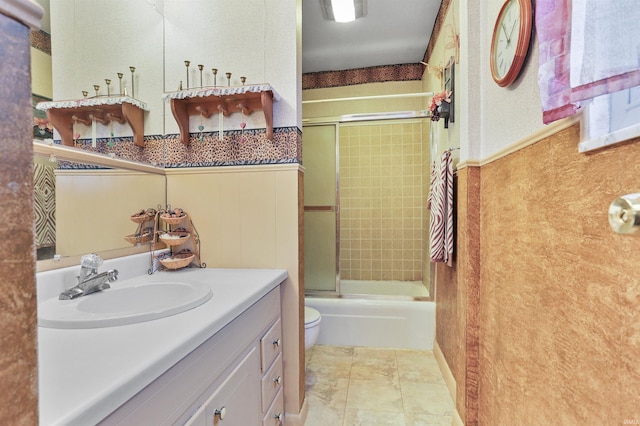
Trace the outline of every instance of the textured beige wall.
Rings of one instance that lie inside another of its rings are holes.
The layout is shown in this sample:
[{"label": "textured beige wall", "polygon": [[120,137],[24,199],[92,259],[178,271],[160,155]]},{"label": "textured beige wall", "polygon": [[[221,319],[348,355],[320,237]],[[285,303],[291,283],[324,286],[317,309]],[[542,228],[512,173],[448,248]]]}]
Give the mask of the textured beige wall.
[{"label": "textured beige wall", "polygon": [[[347,114],[415,110],[423,110],[423,100],[418,97],[413,98],[398,98],[376,99],[342,101],[322,103],[303,104],[303,119],[314,117],[323,117]],[[322,89],[309,89],[303,91],[303,100],[311,100],[393,94],[406,93],[418,93],[422,91],[422,85],[420,81],[373,83]]]},{"label": "textured beige wall", "polygon": [[481,287],[479,305],[480,344],[479,424],[512,424],[514,419],[533,424],[619,424],[640,420],[640,365],[637,360],[640,349],[640,264],[637,260],[640,244],[639,237],[616,235],[607,224],[608,205],[618,196],[638,190],[637,180],[640,158],[640,141],[587,155],[577,153],[580,126],[576,125],[542,141],[482,167],[481,202]]},{"label": "textured beige wall", "polygon": [[123,238],[135,233],[138,225],[130,220],[129,216],[142,209],[155,208],[159,205],[164,205],[165,195],[165,184],[163,176],[118,170],[56,170],[56,252],[65,256],[86,254],[93,252],[133,246]]},{"label": "textured beige wall", "polygon": [[31,62],[32,84],[32,93],[51,99],[53,97],[52,78],[52,65],[51,56],[31,46]]},{"label": "textured beige wall", "polygon": [[299,168],[298,164],[286,165],[177,169],[168,169],[167,184],[168,202],[174,207],[179,207],[189,212],[201,239],[201,257],[208,267],[227,268],[280,268],[288,270],[289,278],[284,282],[282,295],[284,374],[285,378],[285,409],[287,413],[298,414],[304,395],[304,358],[299,354],[304,353],[303,301],[304,291],[300,266],[301,247],[299,221],[301,194]]},{"label": "textured beige wall", "polygon": [[342,279],[416,281],[422,281],[422,250],[424,201],[422,124],[422,121],[380,122],[372,124],[340,125],[340,201],[341,205],[340,230],[340,270]]}]

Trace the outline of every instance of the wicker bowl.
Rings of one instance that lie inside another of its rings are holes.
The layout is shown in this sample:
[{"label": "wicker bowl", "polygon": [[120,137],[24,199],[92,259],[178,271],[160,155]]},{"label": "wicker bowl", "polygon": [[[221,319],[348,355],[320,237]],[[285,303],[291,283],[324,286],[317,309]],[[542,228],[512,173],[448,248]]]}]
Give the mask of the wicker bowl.
[{"label": "wicker bowl", "polygon": [[135,214],[130,216],[130,218],[134,223],[138,223],[138,224],[154,220],[156,214],[155,210],[149,209],[145,211],[141,211]]},{"label": "wicker bowl", "polygon": [[191,254],[187,255],[174,255],[174,256],[161,259],[158,260],[163,266],[169,269],[179,269],[188,266],[192,262],[195,257],[195,254]]},{"label": "wicker bowl", "polygon": [[159,237],[161,241],[169,246],[184,244],[190,236],[190,233],[186,231],[172,231],[172,232],[161,234]]},{"label": "wicker bowl", "polygon": [[152,236],[151,233],[144,233],[142,234],[134,234],[128,235],[124,237],[125,240],[132,244],[138,244],[150,242],[152,240]]},{"label": "wicker bowl", "polygon": [[186,214],[181,215],[183,216],[177,217],[169,217],[163,216],[161,215],[160,217],[163,222],[171,225],[175,225],[180,223],[186,219],[187,218]]}]

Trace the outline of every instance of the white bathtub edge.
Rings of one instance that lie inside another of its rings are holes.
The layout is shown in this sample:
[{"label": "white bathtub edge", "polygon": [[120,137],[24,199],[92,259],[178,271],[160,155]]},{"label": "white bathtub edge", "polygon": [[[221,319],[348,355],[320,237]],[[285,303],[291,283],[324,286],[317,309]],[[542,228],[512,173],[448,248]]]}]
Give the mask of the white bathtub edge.
[{"label": "white bathtub edge", "polygon": [[323,318],[320,327],[320,334],[317,344],[321,345],[374,347],[404,349],[419,349],[432,350],[435,336],[435,303],[427,301],[417,301],[326,298],[306,297],[305,304],[318,310]]}]

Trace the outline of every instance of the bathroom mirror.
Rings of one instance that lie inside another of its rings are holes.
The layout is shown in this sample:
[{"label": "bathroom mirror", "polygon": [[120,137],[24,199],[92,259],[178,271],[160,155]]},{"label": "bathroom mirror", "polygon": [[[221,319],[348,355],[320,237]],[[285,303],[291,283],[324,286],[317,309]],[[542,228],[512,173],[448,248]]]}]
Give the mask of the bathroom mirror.
[{"label": "bathroom mirror", "polygon": [[[72,265],[83,253],[98,252],[105,258],[148,250],[148,246],[134,246],[123,238],[136,232],[138,226],[128,218],[137,210],[166,204],[166,183],[162,170],[148,165],[96,154],[71,147],[52,146],[34,142],[34,173],[36,237],[39,271]],[[149,111],[145,113],[145,136],[164,135],[164,102],[161,97],[164,81],[163,59],[164,39],[161,0],[55,0],[37,0],[45,9],[44,31],[51,33],[59,32],[63,37],[53,37],[51,55],[52,93],[37,93],[57,100],[81,98],[84,90],[95,96],[94,84],[100,85],[99,95],[107,95],[106,79],[110,79],[109,94],[120,94],[120,85],[148,106]],[[114,126],[96,125],[96,138],[109,137],[112,130],[116,136],[132,136],[132,131],[124,124],[114,123]],[[91,138],[91,126],[78,125],[76,130],[82,138]],[[35,81],[34,88],[42,88],[42,81]],[[33,78],[43,78],[37,69]],[[62,260],[51,259],[58,253]],[[58,169],[65,161],[67,169]],[[133,74],[128,66],[136,66]],[[121,153],[116,144],[115,154]],[[70,162],[78,169],[70,169]],[[117,73],[123,73],[121,81]]]},{"label": "bathroom mirror", "polygon": [[39,270],[45,268],[43,262],[54,268],[60,260],[47,260],[57,255],[65,259],[77,257],[90,252],[97,252],[109,259],[109,252],[116,252],[120,255],[149,250],[148,245],[135,245],[125,240],[125,236],[136,234],[139,225],[130,220],[130,216],[140,210],[166,205],[166,183],[163,169],[138,163],[59,146],[34,142],[34,186],[35,230],[39,261]]}]

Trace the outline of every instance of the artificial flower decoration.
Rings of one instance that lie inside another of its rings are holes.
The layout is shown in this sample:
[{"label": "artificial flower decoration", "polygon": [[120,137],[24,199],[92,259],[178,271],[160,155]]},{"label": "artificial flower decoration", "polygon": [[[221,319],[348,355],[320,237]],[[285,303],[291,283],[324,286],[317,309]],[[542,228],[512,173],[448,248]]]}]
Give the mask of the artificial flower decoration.
[{"label": "artificial flower decoration", "polygon": [[39,130],[42,135],[46,132],[51,133],[53,132],[53,127],[49,122],[48,120],[44,118],[34,117],[33,119],[33,123],[34,127],[38,127]]},{"label": "artificial flower decoration", "polygon": [[431,99],[429,107],[430,115],[432,121],[439,121],[441,116],[441,112],[442,108],[440,108],[443,102],[448,104],[451,102],[451,98],[452,92],[448,90],[443,91],[435,94]]}]

